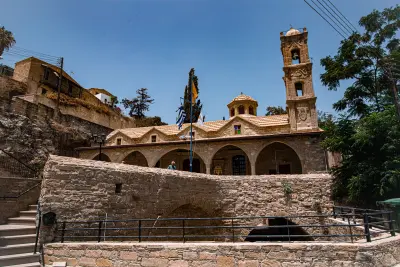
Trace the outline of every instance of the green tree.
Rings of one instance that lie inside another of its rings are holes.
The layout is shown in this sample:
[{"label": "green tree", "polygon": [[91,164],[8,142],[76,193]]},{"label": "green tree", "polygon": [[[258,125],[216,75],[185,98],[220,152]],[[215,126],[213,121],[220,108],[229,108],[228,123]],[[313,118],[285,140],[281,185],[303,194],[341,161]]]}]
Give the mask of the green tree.
[{"label": "green tree", "polygon": [[400,8],[397,6],[380,12],[375,10],[370,14],[360,19],[360,24],[365,30],[363,34],[355,33],[341,43],[336,56],[323,58],[320,62],[326,71],[321,76],[322,83],[327,86],[329,90],[337,90],[343,80],[350,80],[354,82],[345,90],[343,98],[332,106],[342,113],[338,119],[331,119],[323,125],[325,129],[323,145],[328,150],[342,153],[342,159],[341,166],[332,169],[332,173],[335,179],[334,186],[334,196],[336,200],[343,202],[349,202],[365,206],[374,206],[375,201],[395,197],[400,197],[400,125],[396,115],[398,111],[398,96],[396,75],[392,72],[396,64],[387,59],[395,58],[399,52],[399,41],[396,37],[400,26]]},{"label": "green tree", "polygon": [[154,99],[153,99],[149,96],[147,92],[148,88],[141,88],[136,91],[137,95],[138,96],[132,99],[131,100],[126,98],[121,101],[122,105],[123,104],[124,108],[129,109],[129,114],[131,117],[135,117],[140,119],[145,117],[145,112],[149,110],[150,104],[154,104]]},{"label": "green tree", "polygon": [[2,27],[0,27],[0,56],[2,56],[3,52],[6,51],[13,46],[16,42],[13,35],[11,31],[6,30],[4,26]]},{"label": "green tree", "polygon": [[276,115],[287,114],[287,110],[280,106],[269,106],[265,109],[267,110],[266,116]]},{"label": "green tree", "polygon": [[321,64],[325,69],[326,72],[321,75],[321,80],[324,86],[328,86],[329,90],[337,90],[342,80],[350,80],[355,81],[344,91],[344,97],[332,106],[338,111],[348,111],[349,116],[363,117],[374,112],[378,112],[383,111],[388,104],[393,103],[400,113],[400,107],[398,101],[398,91],[396,86],[397,82],[395,73],[398,65],[394,60],[398,58],[399,52],[399,40],[396,35],[400,27],[399,16],[400,18],[400,5],[392,8],[388,8],[381,12],[375,10],[370,14],[361,18],[359,23],[365,30],[364,34],[355,33],[341,43],[337,54],[333,57],[329,56],[321,60]]},{"label": "green tree", "polygon": [[[190,113],[191,115],[190,108],[190,103],[191,99],[190,98],[190,87],[186,85],[184,92],[184,109],[187,115],[185,119],[184,123],[190,123]],[[202,104],[199,98],[193,106],[193,118],[192,122],[197,122],[198,119],[202,109]],[[193,81],[197,89],[199,95],[200,93],[199,85],[198,82],[198,77],[194,74],[195,70],[192,68],[189,73],[189,79],[188,83],[190,86],[190,77],[193,76]]]},{"label": "green tree", "polygon": [[154,126],[158,126],[167,125],[167,123],[163,122],[160,117],[156,116],[152,117],[147,117],[139,119],[138,119],[135,121],[136,125],[136,127],[143,127]]},{"label": "green tree", "polygon": [[321,129],[325,130],[329,129],[330,126],[334,124],[334,117],[332,114],[321,111],[318,111],[318,125]]},{"label": "green tree", "polygon": [[14,69],[13,68],[6,65],[0,63],[0,75],[11,76],[9,77],[13,76]]}]

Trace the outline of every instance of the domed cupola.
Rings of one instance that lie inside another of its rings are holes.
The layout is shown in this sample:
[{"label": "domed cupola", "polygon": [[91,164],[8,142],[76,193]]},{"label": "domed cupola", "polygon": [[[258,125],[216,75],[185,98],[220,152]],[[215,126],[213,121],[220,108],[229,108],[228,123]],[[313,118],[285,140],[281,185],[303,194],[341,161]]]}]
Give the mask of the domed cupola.
[{"label": "domed cupola", "polygon": [[233,99],[227,106],[229,110],[230,117],[235,117],[233,116],[244,114],[257,116],[257,112],[258,102],[251,97],[242,93],[241,94]]}]

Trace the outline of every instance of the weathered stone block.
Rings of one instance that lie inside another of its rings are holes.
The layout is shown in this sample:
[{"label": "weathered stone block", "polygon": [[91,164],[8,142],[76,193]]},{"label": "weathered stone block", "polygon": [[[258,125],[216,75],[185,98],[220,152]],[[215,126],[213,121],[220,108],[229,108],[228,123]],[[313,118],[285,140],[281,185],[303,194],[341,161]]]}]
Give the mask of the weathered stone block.
[{"label": "weathered stone block", "polygon": [[242,261],[239,261],[238,263],[238,267],[258,267],[259,265],[259,264],[258,260],[246,260]]},{"label": "weathered stone block", "polygon": [[188,261],[180,260],[173,260],[169,262],[168,266],[171,267],[189,267],[189,265]]},{"label": "weathered stone block", "polygon": [[96,260],[93,258],[81,257],[78,262],[80,266],[96,267]]},{"label": "weathered stone block", "polygon": [[280,262],[273,260],[265,259],[267,260],[262,261],[261,263],[261,267],[281,267],[281,266]]},{"label": "weathered stone block", "polygon": [[98,258],[97,260],[96,258],[96,265],[99,267],[109,267],[113,265],[111,261],[107,259],[102,258]]},{"label": "weathered stone block", "polygon": [[227,267],[234,266],[235,264],[235,259],[233,257],[223,256],[217,256],[217,266],[220,267]]},{"label": "weathered stone block", "polygon": [[153,258],[143,258],[141,262],[141,266],[148,267],[163,267],[168,266],[168,261],[167,259]]},{"label": "weathered stone block", "polygon": [[125,260],[137,260],[137,254],[136,252],[122,251],[120,253],[120,259]]},{"label": "weathered stone block", "polygon": [[198,253],[196,252],[185,252],[187,251],[183,252],[183,259],[197,259],[198,257]]},{"label": "weathered stone block", "polygon": [[204,252],[199,252],[199,259],[216,259],[217,256],[216,253]]}]

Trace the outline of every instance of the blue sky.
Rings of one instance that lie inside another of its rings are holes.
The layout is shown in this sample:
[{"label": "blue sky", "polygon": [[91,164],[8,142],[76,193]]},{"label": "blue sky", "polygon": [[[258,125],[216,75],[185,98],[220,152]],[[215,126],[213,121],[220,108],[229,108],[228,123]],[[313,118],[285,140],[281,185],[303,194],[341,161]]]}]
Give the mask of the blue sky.
[{"label": "blue sky", "polygon": [[[65,58],[65,69],[85,88],[104,88],[121,98],[132,98],[138,88],[146,87],[155,101],[147,115],[151,116],[158,115],[167,123],[175,123],[176,110],[180,103],[190,68],[194,67],[199,78],[200,98],[204,104],[205,120],[218,120],[229,116],[226,105],[235,97],[242,92],[251,96],[259,102],[258,115],[265,114],[265,108],[270,105],[286,106],[279,33],[292,27],[301,28],[306,26],[309,32],[309,50],[314,63],[313,70],[314,89],[318,98],[317,109],[333,113],[332,104],[342,96],[345,85],[338,92],[331,92],[322,86],[319,77],[323,70],[319,63],[321,58],[336,53],[341,37],[301,0],[83,0],[56,1],[52,0],[1,0],[1,11],[0,24],[13,32],[19,47]],[[331,0],[356,26],[359,18],[371,12],[374,8],[379,9],[395,5],[398,0]],[[21,58],[4,55],[3,63],[12,65]]]}]

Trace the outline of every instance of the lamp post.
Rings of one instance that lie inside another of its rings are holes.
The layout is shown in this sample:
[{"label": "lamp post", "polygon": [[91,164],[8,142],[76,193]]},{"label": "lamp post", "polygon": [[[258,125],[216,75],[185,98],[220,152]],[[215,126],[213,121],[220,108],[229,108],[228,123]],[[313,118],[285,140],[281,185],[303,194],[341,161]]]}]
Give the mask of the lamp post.
[{"label": "lamp post", "polygon": [[105,134],[92,134],[91,139],[92,142],[98,144],[99,144],[99,161],[102,161],[101,156],[101,151],[102,145],[104,145],[105,144],[106,136]]}]

